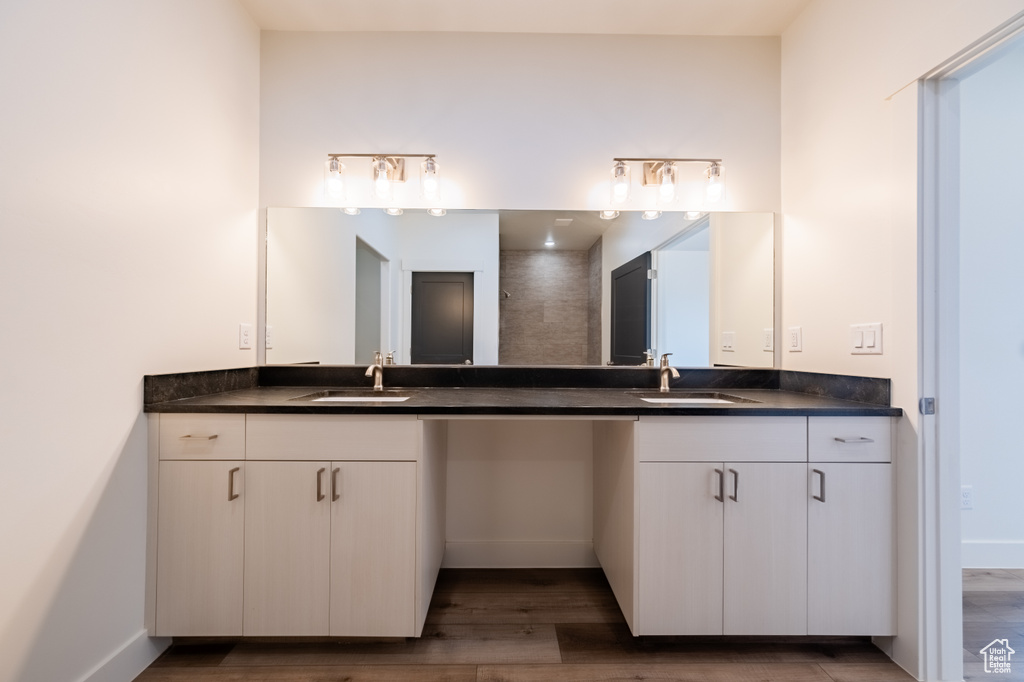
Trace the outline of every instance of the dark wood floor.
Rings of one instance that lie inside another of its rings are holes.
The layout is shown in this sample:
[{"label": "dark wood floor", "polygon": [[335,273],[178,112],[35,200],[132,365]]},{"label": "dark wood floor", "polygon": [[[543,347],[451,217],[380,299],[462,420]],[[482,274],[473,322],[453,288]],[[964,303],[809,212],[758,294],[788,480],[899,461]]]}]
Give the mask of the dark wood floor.
[{"label": "dark wood floor", "polygon": [[136,680],[140,682],[338,682],[554,682],[585,682],[643,680],[706,682],[908,682],[913,679],[864,638],[809,638],[632,637],[600,569],[445,570],[441,573],[421,639],[314,639],[179,640]]},{"label": "dark wood floor", "polygon": [[[964,654],[964,673],[966,681],[1002,682],[1011,680],[1019,682],[1024,681],[1024,569],[965,569],[963,586]],[[1012,673],[1008,675],[985,673],[981,649],[996,639],[1008,639],[1011,647],[1017,652],[1010,661]]]}]

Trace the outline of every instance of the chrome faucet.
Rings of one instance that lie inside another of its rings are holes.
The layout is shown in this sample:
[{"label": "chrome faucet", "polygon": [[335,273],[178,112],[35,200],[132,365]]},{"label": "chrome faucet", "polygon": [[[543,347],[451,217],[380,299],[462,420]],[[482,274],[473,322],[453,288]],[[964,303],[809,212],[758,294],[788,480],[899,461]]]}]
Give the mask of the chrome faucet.
[{"label": "chrome faucet", "polygon": [[677,370],[669,365],[668,357],[672,353],[666,353],[661,355],[660,370],[660,392],[669,392],[669,375],[673,378],[679,378],[679,374]]},{"label": "chrome faucet", "polygon": [[383,386],[382,382],[383,376],[383,360],[381,351],[375,351],[374,359],[374,363],[367,368],[365,376],[369,377],[372,376],[374,380],[373,391],[383,391]]}]

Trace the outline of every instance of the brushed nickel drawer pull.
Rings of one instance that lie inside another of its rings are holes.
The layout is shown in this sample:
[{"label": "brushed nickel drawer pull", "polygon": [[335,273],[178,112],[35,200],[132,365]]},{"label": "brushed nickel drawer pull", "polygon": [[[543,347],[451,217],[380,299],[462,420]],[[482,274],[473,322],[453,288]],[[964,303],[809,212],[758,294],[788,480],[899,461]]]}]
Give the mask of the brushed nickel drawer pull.
[{"label": "brushed nickel drawer pull", "polygon": [[240,471],[240,467],[235,467],[230,469],[228,473],[229,484],[228,497],[228,502],[232,501],[238,498],[239,494],[235,492],[234,487],[234,474],[239,471]]},{"label": "brushed nickel drawer pull", "polygon": [[337,476],[341,468],[334,468],[332,471],[331,487],[332,489],[332,501],[337,501],[340,499],[340,495],[337,490]]},{"label": "brushed nickel drawer pull", "polygon": [[722,469],[716,469],[714,470],[718,477],[718,494],[714,496],[714,499],[724,503],[724,473]]},{"label": "brushed nickel drawer pull", "polygon": [[322,491],[322,476],[326,469],[322,467],[317,472],[317,488],[316,501],[318,502],[322,501],[325,497]]},{"label": "brushed nickel drawer pull", "polygon": [[733,482],[733,493],[728,497],[732,500],[738,502],[738,490],[739,474],[737,470],[733,469],[729,469],[729,472],[733,474],[734,481]]},{"label": "brushed nickel drawer pull", "polygon": [[848,444],[872,443],[876,442],[873,439],[865,437],[835,437],[834,440],[841,443]]},{"label": "brushed nickel drawer pull", "polygon": [[820,495],[812,495],[812,498],[823,503],[826,501],[825,496],[825,474],[822,470],[816,469],[812,469],[813,473],[820,475]]},{"label": "brushed nickel drawer pull", "polygon": [[188,434],[179,437],[179,440],[191,440],[210,441],[214,440],[218,438],[218,434],[208,435],[209,436],[196,435],[192,435]]}]

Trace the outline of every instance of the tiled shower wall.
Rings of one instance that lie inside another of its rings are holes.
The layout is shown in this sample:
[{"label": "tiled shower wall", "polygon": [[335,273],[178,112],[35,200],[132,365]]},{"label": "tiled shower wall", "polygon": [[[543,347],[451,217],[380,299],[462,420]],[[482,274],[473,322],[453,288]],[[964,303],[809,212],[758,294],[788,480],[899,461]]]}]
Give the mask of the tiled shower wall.
[{"label": "tiled shower wall", "polygon": [[[594,248],[589,251],[500,251],[499,364],[562,365],[587,365],[592,352],[592,326],[591,322]],[[597,316],[599,325],[600,297],[600,246],[597,246]],[[598,325],[597,333],[598,361],[600,356],[600,329]]]}]

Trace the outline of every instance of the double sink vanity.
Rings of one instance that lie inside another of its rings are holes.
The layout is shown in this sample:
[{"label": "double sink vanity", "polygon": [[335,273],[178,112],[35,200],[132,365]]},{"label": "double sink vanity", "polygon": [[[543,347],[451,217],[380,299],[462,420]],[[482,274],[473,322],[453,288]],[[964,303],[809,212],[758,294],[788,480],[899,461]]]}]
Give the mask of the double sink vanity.
[{"label": "double sink vanity", "polygon": [[895,630],[895,574],[893,465],[893,424],[903,411],[890,406],[888,380],[810,374],[769,369],[681,369],[667,392],[658,391],[658,371],[646,368],[389,366],[384,369],[384,391],[373,391],[359,366],[263,366],[256,368],[145,377],[145,404],[150,426],[150,499],[147,625],[155,636],[420,636],[445,550],[448,426],[459,420],[585,422],[593,435],[593,549],[634,635],[892,635]]}]

